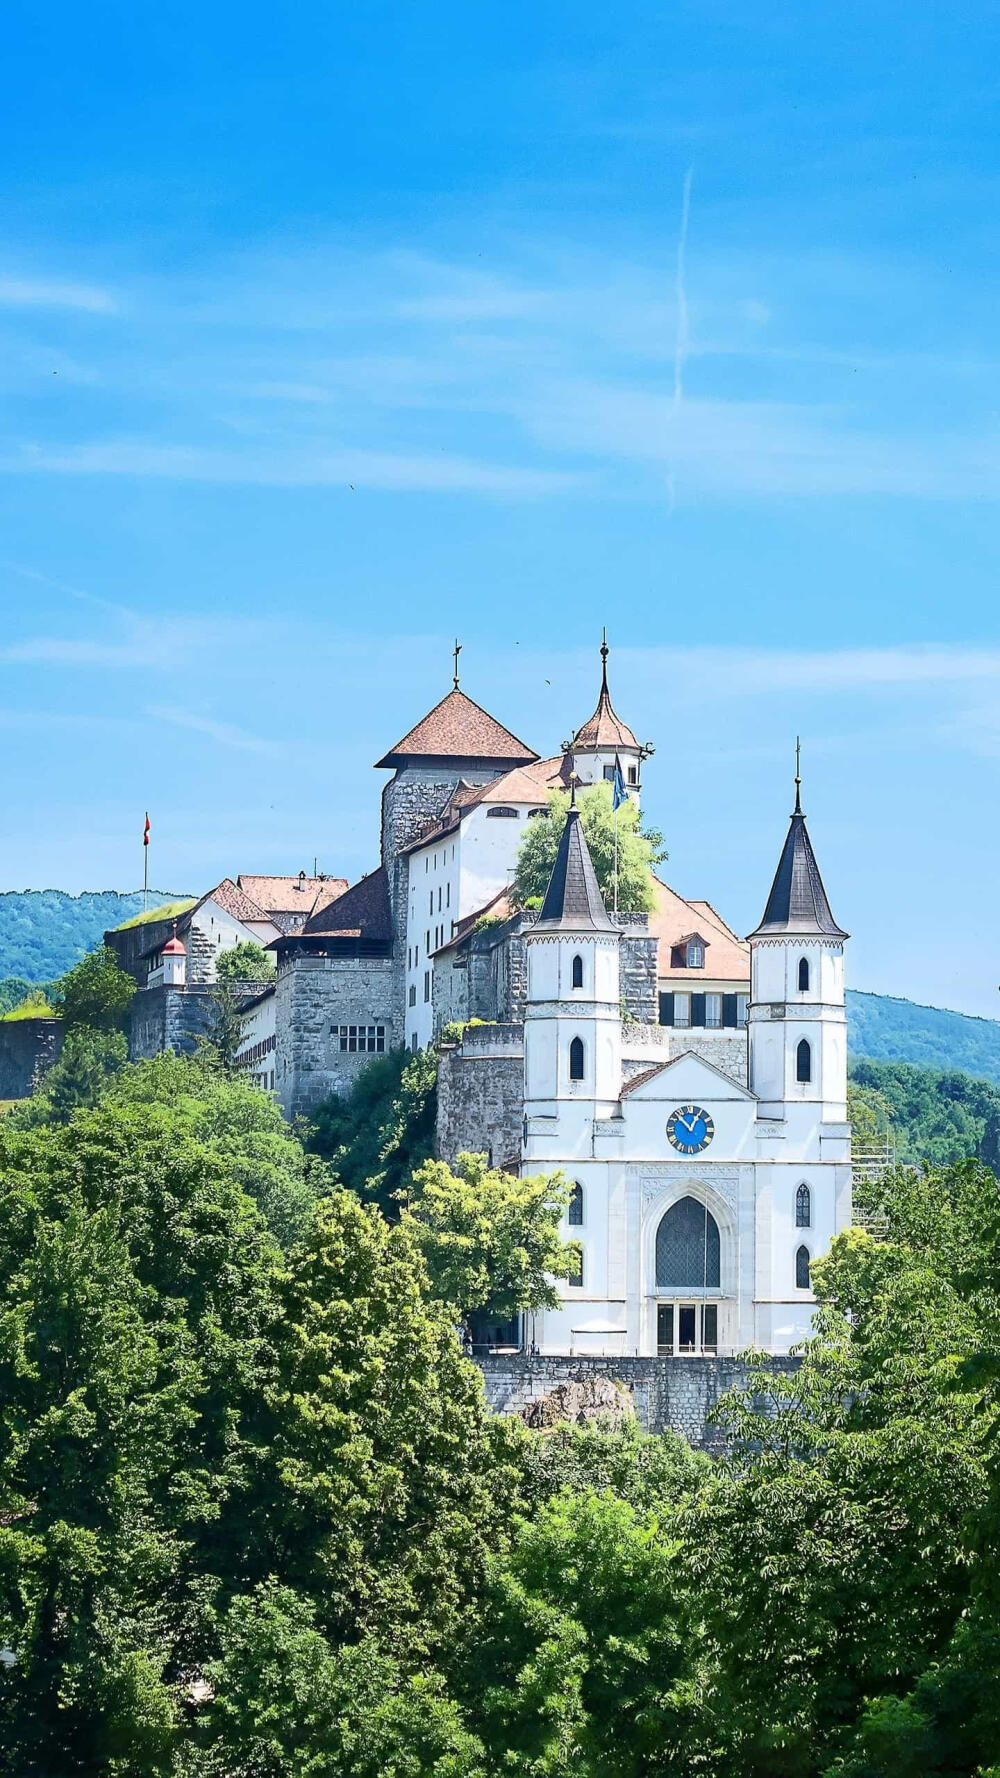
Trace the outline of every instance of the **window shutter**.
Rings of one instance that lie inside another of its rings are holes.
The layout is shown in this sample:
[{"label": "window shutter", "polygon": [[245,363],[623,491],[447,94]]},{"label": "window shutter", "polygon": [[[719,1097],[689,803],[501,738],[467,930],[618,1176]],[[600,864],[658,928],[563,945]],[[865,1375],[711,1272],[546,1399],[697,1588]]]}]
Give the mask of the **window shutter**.
[{"label": "window shutter", "polygon": [[663,1026],[674,1026],[674,994],[670,992],[662,992],[659,997],[659,1023]]},{"label": "window shutter", "polygon": [[706,1009],[704,993],[694,993],[691,997],[691,1027],[704,1027]]},{"label": "window shutter", "polygon": [[723,994],[723,1026],[735,1028],[737,1024],[737,998],[735,994]]}]

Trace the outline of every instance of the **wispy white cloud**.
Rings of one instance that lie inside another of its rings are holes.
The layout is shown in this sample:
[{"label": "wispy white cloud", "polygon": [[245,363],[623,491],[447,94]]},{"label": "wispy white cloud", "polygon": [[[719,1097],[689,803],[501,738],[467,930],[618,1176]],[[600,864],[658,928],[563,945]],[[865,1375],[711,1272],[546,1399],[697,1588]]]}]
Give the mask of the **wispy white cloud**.
[{"label": "wispy white cloud", "polygon": [[112,442],[78,445],[56,450],[33,444],[0,459],[0,473],[39,472],[73,475],[106,475],[162,478],[210,483],[251,484],[291,487],[334,486],[399,491],[482,494],[520,497],[555,493],[581,486],[586,478],[577,471],[527,468],[478,461],[441,452],[437,457],[362,450],[296,458],[121,440]]},{"label": "wispy white cloud", "polygon": [[36,637],[0,648],[0,663],[15,664],[37,664],[123,667],[150,664],[152,657],[149,646],[139,643],[107,643],[84,638]]},{"label": "wispy white cloud", "polygon": [[278,758],[286,752],[279,742],[257,736],[235,724],[203,716],[177,705],[155,705],[147,707],[145,714],[156,720],[205,736],[217,745],[229,749]]},{"label": "wispy white cloud", "polygon": [[615,650],[620,672],[635,686],[646,683],[661,687],[668,673],[674,686],[695,685],[700,699],[707,683],[720,694],[770,698],[787,693],[860,692],[890,688],[959,687],[1000,681],[1000,649],[930,644],[822,650],[724,647],[691,647]]},{"label": "wispy white cloud", "polygon": [[119,304],[110,292],[97,286],[69,282],[0,276],[0,306],[13,308],[78,310],[94,314],[110,315],[118,312]]}]

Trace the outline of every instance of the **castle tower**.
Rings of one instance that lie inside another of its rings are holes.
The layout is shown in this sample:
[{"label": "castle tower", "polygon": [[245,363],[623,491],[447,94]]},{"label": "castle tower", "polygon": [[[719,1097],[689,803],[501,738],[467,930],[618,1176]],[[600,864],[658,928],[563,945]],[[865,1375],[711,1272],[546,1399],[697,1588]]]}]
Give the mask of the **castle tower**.
[{"label": "castle tower", "polygon": [[843,944],[849,935],[835,922],[809,837],[801,804],[801,779],[796,775],[795,807],[762,920],[748,939],[751,950],[751,1001],[749,1011],[749,1087],[759,1097],[761,1118],[784,1118],[800,1106],[823,1123],[841,1123],[846,1119],[847,1051]]},{"label": "castle tower", "polygon": [[620,934],[606,912],[573,794],[541,913],[526,939],[528,977],[524,1035],[525,1155],[544,1159],[554,1140],[561,1155],[589,1156],[593,1119],[609,1116],[621,1092],[621,1034],[619,952]]},{"label": "castle tower", "polygon": [[601,686],[597,706],[593,714],[576,733],[568,747],[579,780],[584,786],[614,778],[616,758],[620,761],[625,784],[631,798],[638,803],[642,761],[654,751],[650,744],[641,745],[628,725],[624,723],[614,710],[609,693],[607,666],[609,651],[605,632],[600,650],[602,665]]}]

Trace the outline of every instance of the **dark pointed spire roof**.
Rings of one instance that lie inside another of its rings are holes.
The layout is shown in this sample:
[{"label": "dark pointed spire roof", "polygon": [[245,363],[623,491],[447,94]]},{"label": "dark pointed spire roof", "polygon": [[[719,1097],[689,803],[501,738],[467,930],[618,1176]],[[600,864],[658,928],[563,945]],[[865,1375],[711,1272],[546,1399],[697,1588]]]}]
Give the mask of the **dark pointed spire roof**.
[{"label": "dark pointed spire roof", "polygon": [[597,930],[612,930],[613,924],[606,910],[580,819],[580,812],[573,801],[569,810],[560,840],[555,862],[536,928],[546,927]]},{"label": "dark pointed spire roof", "polygon": [[821,936],[845,939],[850,935],[838,926],[832,913],[806,826],[805,817],[801,808],[800,779],[797,771],[795,807],[761,923],[748,937],[752,939],[771,936]]},{"label": "dark pointed spire roof", "polygon": [[621,747],[641,750],[633,731],[619,718],[611,703],[607,673],[608,647],[605,634],[601,644],[602,680],[598,703],[594,713],[575,734],[570,748],[575,751],[586,751],[604,747]]}]

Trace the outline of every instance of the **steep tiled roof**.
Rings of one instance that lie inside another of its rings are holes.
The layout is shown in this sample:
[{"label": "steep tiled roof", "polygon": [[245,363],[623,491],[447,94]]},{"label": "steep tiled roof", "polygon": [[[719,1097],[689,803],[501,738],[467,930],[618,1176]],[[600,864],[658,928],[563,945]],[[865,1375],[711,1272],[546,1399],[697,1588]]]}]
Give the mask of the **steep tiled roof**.
[{"label": "steep tiled roof", "polygon": [[619,1097],[624,1098],[646,1082],[662,1072],[669,1064],[669,1058],[655,1064],[631,1077],[622,1087]]},{"label": "steep tiled roof", "polygon": [[411,759],[425,757],[516,762],[526,764],[539,756],[459,689],[455,687],[376,764],[382,768],[394,768]]},{"label": "steep tiled roof", "polygon": [[262,907],[234,882],[228,878],[222,880],[214,889],[204,895],[188,917],[188,925],[195,911],[211,899],[226,912],[242,923],[255,923],[268,922],[269,916],[266,910]]},{"label": "steep tiled roof", "polygon": [[[749,949],[726,924],[707,901],[685,901],[667,885],[654,877],[655,908],[649,915],[650,930],[659,940],[658,974],[660,979],[670,979],[696,988],[699,980],[744,981],[750,977]],[[697,926],[710,945],[704,971],[672,967],[671,952]]]},{"label": "steep tiled roof", "polygon": [[269,913],[278,912],[307,914],[315,909],[317,897],[322,894],[325,902],[334,899],[345,892],[348,886],[347,878],[314,876],[282,875],[264,875],[240,873],[236,883],[250,898]]},{"label": "steep tiled roof", "polygon": [[849,935],[838,926],[833,916],[797,797],[796,804],[762,920],[750,937],[793,935],[845,938]]},{"label": "steep tiled roof", "polygon": [[602,682],[597,706],[593,714],[575,734],[572,745],[572,751],[587,751],[611,747],[638,750],[639,745],[633,732],[618,716],[611,703],[607,675],[607,660],[608,650],[606,642],[602,646]]},{"label": "steep tiled roof", "polygon": [[392,937],[392,923],[386,871],[381,867],[362,879],[340,896],[317,910],[301,930],[300,937],[349,936],[388,942]]},{"label": "steep tiled roof", "polygon": [[596,930],[613,930],[613,924],[606,910],[580,819],[579,811],[574,804],[568,811],[551,876],[535,930],[546,927]]}]

